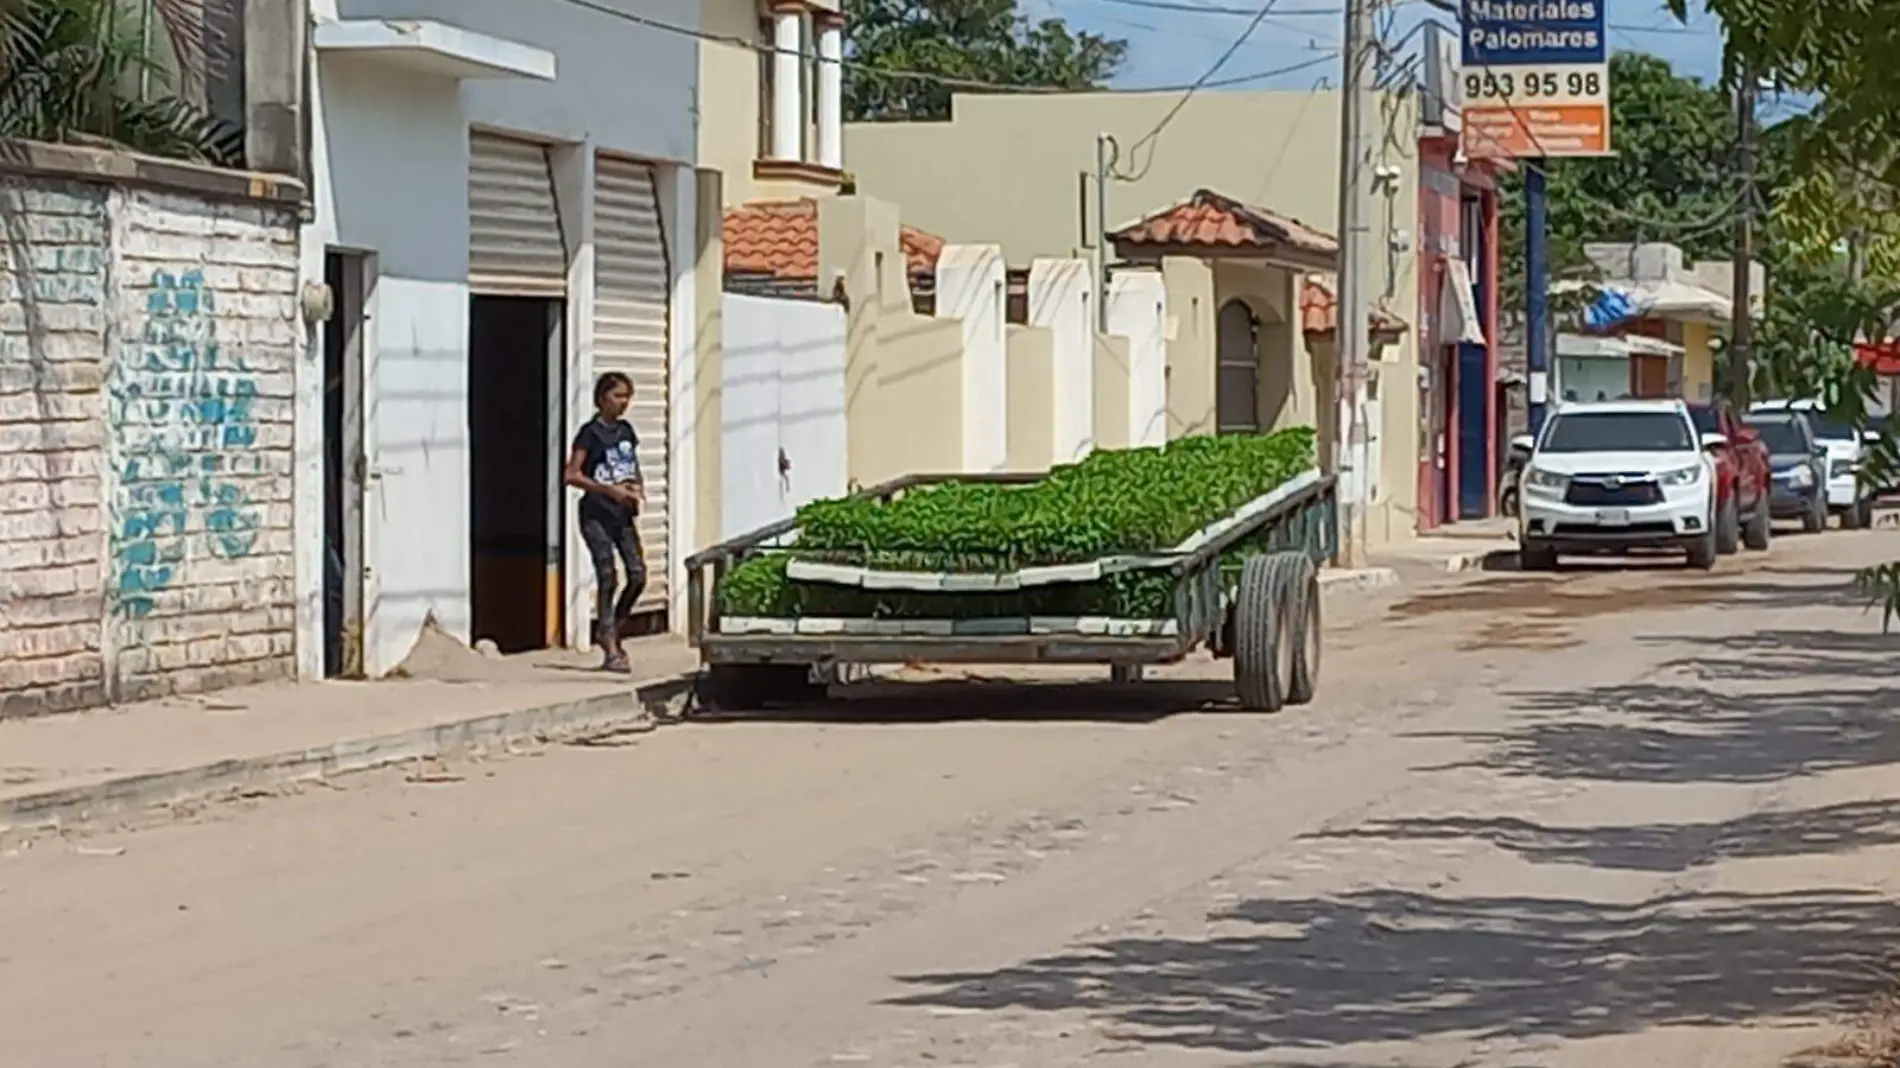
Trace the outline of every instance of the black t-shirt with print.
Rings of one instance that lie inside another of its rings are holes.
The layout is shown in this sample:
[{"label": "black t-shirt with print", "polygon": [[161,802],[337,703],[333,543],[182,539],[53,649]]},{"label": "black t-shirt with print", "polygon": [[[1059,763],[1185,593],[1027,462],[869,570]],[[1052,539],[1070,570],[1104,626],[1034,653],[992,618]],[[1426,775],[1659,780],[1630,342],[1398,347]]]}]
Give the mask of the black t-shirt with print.
[{"label": "black t-shirt with print", "polygon": [[[583,472],[594,481],[608,485],[638,482],[641,478],[637,455],[638,439],[630,424],[624,420],[606,421],[596,418],[584,425],[576,435],[572,447],[584,453]],[[582,516],[590,516],[612,523],[631,523],[634,513],[626,504],[603,494],[588,492],[583,494],[580,507]]]}]

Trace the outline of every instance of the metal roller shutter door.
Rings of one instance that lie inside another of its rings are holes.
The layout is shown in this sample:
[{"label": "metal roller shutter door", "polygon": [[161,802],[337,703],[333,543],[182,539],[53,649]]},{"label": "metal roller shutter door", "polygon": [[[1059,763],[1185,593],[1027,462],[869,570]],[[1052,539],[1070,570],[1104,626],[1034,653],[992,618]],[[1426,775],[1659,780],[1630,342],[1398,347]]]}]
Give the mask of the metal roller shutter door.
[{"label": "metal roller shutter door", "polygon": [[474,294],[528,296],[561,299],[566,297],[567,256],[560,223],[550,163],[545,146],[482,132],[470,133],[469,211],[470,225],[469,288]]},{"label": "metal roller shutter door", "polygon": [[646,484],[646,507],[638,524],[650,579],[638,610],[657,611],[666,608],[669,553],[669,514],[668,451],[669,431],[668,346],[670,274],[653,168],[641,163],[599,155],[596,159],[594,365],[596,373],[615,370],[628,374],[635,384],[635,397],[628,416],[640,440],[639,457]]}]

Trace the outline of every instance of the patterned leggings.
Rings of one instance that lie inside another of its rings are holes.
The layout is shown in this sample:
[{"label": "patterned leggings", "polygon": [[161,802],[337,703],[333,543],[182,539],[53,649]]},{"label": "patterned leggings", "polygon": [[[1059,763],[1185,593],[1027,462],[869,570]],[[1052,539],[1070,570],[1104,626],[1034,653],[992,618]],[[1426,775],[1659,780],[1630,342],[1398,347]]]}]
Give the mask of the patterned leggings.
[{"label": "patterned leggings", "polygon": [[[596,640],[607,645],[617,636],[620,623],[630,617],[634,606],[648,583],[638,532],[631,522],[623,525],[584,515],[581,520],[581,532],[594,566],[597,580]],[[626,586],[616,595],[620,580],[616,570],[616,555],[626,572]]]}]

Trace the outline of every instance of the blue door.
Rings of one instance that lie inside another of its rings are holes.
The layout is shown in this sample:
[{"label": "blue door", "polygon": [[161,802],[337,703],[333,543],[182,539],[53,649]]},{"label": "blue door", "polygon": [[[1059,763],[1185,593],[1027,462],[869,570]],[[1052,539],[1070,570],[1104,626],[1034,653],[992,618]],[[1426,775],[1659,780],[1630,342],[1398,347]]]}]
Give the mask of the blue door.
[{"label": "blue door", "polygon": [[[1458,425],[1454,430],[1458,437],[1458,519],[1475,519],[1490,515],[1492,500],[1488,490],[1489,476],[1497,459],[1492,454],[1486,418],[1494,395],[1485,345],[1461,344],[1458,351],[1457,387]],[[1483,280],[1487,277],[1485,221],[1480,198],[1466,197],[1461,200],[1461,247],[1468,259],[1473,285],[1473,305],[1482,315],[1489,299]]]},{"label": "blue door", "polygon": [[1480,518],[1490,514],[1486,476],[1492,464],[1486,422],[1491,392],[1485,346],[1462,343],[1458,348],[1458,519]]}]

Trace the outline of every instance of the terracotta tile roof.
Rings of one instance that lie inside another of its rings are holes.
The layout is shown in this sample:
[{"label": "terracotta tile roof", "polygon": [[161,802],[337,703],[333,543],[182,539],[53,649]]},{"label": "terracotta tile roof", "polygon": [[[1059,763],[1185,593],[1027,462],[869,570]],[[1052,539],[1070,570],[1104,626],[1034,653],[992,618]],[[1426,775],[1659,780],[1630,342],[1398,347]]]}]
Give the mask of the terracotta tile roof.
[{"label": "terracotta tile roof", "polygon": [[[1303,279],[1300,301],[1301,320],[1303,331],[1308,334],[1331,334],[1337,329],[1337,299],[1331,278],[1321,275],[1308,275]],[[1375,335],[1403,334],[1407,329],[1406,323],[1382,309],[1374,308],[1370,314],[1370,328]]]},{"label": "terracotta tile roof", "polygon": [[1248,205],[1203,188],[1184,201],[1115,231],[1109,237],[1119,245],[1142,246],[1204,247],[1214,249],[1262,249],[1275,246],[1310,255],[1329,256],[1338,254],[1336,238],[1294,219],[1259,207]]},{"label": "terracotta tile roof", "polygon": [[[767,276],[783,281],[816,281],[818,270],[818,215],[816,199],[804,199],[748,202],[728,209],[723,216],[726,273]],[[945,241],[940,237],[906,226],[900,230],[900,240],[912,274],[934,272]]]}]

